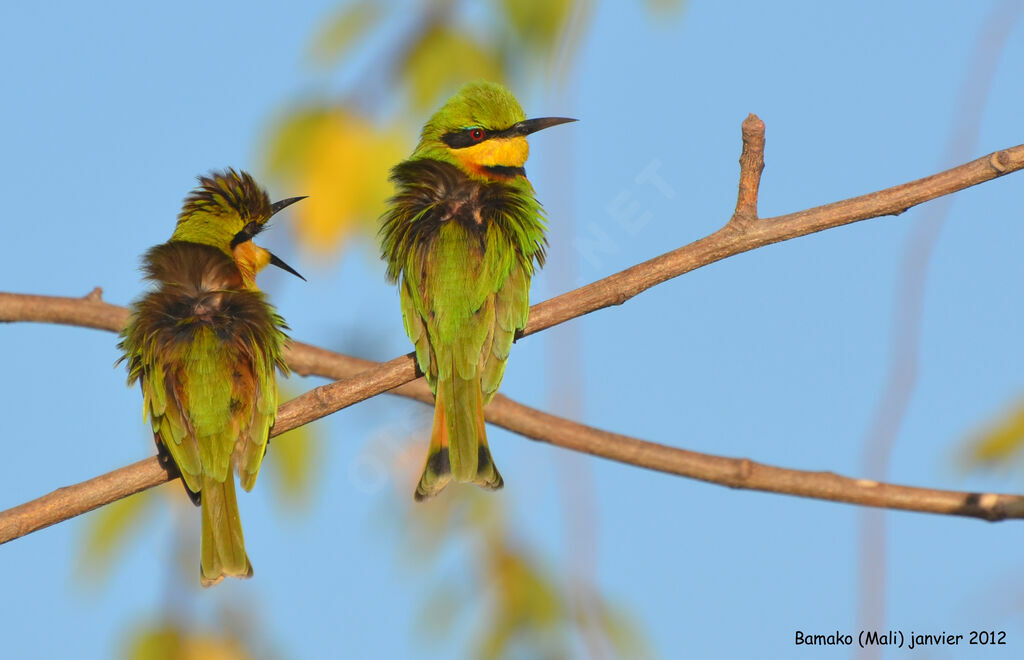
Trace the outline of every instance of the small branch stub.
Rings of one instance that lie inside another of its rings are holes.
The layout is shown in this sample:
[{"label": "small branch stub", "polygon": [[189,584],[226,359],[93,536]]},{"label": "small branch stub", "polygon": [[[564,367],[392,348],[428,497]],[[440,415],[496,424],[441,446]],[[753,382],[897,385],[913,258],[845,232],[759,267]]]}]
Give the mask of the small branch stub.
[{"label": "small branch stub", "polygon": [[742,124],[742,151],[739,159],[740,167],[740,181],[736,208],[730,222],[742,225],[758,220],[757,209],[760,180],[764,167],[765,123],[754,114],[749,114]]}]

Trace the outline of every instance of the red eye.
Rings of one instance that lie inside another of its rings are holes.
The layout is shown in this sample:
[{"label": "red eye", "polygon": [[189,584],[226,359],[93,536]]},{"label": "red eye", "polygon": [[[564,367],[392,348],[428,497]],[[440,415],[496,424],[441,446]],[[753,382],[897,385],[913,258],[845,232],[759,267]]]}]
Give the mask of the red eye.
[{"label": "red eye", "polygon": [[475,128],[470,131],[470,135],[473,140],[478,141],[482,139],[484,135],[483,130],[479,128]]}]

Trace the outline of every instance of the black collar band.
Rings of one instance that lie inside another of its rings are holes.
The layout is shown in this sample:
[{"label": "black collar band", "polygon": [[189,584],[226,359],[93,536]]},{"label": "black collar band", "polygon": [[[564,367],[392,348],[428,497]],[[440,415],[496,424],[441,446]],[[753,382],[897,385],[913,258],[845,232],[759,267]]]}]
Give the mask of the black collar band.
[{"label": "black collar band", "polygon": [[521,166],[517,167],[515,166],[489,165],[482,168],[490,173],[510,178],[517,176],[526,176],[525,168]]}]

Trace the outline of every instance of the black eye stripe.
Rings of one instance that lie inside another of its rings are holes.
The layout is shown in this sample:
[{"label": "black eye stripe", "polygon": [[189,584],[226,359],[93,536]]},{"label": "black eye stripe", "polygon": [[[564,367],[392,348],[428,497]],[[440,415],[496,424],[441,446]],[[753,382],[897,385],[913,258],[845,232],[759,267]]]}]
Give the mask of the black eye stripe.
[{"label": "black eye stripe", "polygon": [[[465,148],[486,140],[489,136],[488,132],[478,127],[449,132],[442,136],[442,140],[450,147],[454,149]],[[483,135],[479,138],[474,139],[473,134],[474,131],[482,131]]]},{"label": "black eye stripe", "polygon": [[262,228],[259,224],[254,221],[248,223],[245,227],[234,236],[230,245],[232,249],[238,245],[247,241],[260,232]]},{"label": "black eye stripe", "polygon": [[[469,147],[490,139],[522,135],[523,133],[516,129],[517,125],[501,130],[491,130],[480,127],[474,127],[448,132],[441,137],[441,140],[452,149],[459,149]],[[482,131],[483,135],[479,139],[474,139],[472,133],[477,130]]]}]

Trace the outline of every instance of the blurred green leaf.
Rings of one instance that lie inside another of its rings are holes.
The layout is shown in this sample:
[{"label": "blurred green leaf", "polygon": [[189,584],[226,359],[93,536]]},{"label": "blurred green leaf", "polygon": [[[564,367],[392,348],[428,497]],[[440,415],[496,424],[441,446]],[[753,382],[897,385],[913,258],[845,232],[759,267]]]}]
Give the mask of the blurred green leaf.
[{"label": "blurred green leaf", "polygon": [[1024,448],[1024,402],[1022,402],[994,422],[985,430],[968,443],[968,461],[974,465],[1007,462]]},{"label": "blurred green leaf", "polygon": [[501,0],[500,4],[509,25],[513,28],[519,41],[524,45],[544,55],[554,49],[569,17],[574,4],[572,0]]},{"label": "blurred green leaf", "polygon": [[[287,505],[296,508],[305,507],[310,503],[313,490],[320,473],[314,468],[319,464],[320,456],[319,447],[313,425],[306,424],[272,439],[267,452],[266,463],[273,475],[271,481],[278,499]],[[280,396],[282,401],[292,398],[296,395],[282,386]]]},{"label": "blurred green leaf", "polygon": [[532,657],[565,657],[571,625],[564,599],[559,592],[559,587],[549,579],[532,559],[507,542],[507,538],[493,539],[487,551],[485,573],[481,578],[481,587],[490,598],[490,617],[485,623],[473,656],[483,658],[499,658],[526,652]]},{"label": "blurred green leaf", "polygon": [[681,10],[685,5],[685,0],[645,0],[647,6],[653,13],[661,15],[667,15]]},{"label": "blurred green leaf", "polygon": [[79,563],[83,573],[91,578],[99,579],[105,575],[118,555],[124,548],[132,534],[140,528],[153,496],[153,491],[146,491],[132,496],[118,500],[93,512],[88,516],[84,539],[80,546]]},{"label": "blurred green leaf", "polygon": [[408,86],[411,103],[419,111],[432,109],[442,96],[453,94],[463,83],[479,79],[484,79],[501,82],[504,76],[495,53],[469,36],[447,26],[435,26],[426,30],[410,48],[400,69],[403,80]]},{"label": "blurred green leaf", "polygon": [[368,33],[381,17],[382,10],[381,3],[370,0],[360,0],[354,3],[341,7],[333,18],[329,19],[314,39],[309,51],[310,59],[316,64],[323,67],[331,67],[362,37]]},{"label": "blurred green leaf", "polygon": [[493,559],[490,568],[493,572],[502,615],[513,621],[543,626],[552,625],[565,618],[566,608],[558,590],[526,556],[506,547],[493,547],[492,551]]}]

